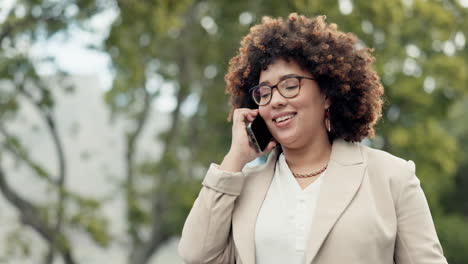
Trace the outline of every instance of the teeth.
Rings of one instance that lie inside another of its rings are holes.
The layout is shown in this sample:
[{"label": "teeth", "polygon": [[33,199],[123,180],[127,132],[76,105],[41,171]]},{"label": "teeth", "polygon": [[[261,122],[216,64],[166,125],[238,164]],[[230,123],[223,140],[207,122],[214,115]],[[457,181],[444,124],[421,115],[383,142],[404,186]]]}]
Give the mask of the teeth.
[{"label": "teeth", "polygon": [[295,114],[291,114],[289,115],[280,117],[276,119],[276,122],[280,122],[288,119],[293,117],[294,115]]}]

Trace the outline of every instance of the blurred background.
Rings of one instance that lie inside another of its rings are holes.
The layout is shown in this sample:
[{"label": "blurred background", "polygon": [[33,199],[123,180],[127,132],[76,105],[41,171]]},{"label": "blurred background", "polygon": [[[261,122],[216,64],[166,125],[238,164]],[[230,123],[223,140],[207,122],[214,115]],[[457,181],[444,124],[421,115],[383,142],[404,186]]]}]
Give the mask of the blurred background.
[{"label": "blurred background", "polygon": [[265,15],[286,17],[291,11],[310,16],[325,14],[328,22],[337,24],[340,30],[355,33],[365,46],[375,48],[376,66],[385,88],[384,115],[377,128],[377,137],[363,143],[415,161],[418,175],[428,200],[445,254],[450,263],[468,263],[468,61],[466,42],[468,34],[468,0],[333,0],[237,0],[158,0],[0,0],[0,263],[104,263],[129,264],[182,263],[175,250],[184,221],[201,187],[201,181],[211,162],[221,162],[229,147],[231,126],[226,120],[229,108],[223,79],[229,59],[236,54],[242,36]]}]

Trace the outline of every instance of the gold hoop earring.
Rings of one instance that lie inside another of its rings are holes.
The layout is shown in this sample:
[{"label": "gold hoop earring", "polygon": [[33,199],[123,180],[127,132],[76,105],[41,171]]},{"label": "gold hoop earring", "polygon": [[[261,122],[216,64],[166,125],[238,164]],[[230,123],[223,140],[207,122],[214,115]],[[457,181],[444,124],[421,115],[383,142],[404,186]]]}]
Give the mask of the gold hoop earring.
[{"label": "gold hoop earring", "polygon": [[325,112],[325,125],[326,129],[328,132],[329,134],[331,131],[330,113],[328,107]]}]

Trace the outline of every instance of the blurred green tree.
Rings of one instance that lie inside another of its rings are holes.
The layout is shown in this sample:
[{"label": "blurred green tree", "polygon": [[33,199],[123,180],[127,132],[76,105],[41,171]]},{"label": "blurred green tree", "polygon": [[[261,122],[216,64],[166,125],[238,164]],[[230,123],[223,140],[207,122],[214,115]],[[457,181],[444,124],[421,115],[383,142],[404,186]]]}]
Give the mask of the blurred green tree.
[{"label": "blurred green tree", "polygon": [[[23,164],[45,183],[52,196],[50,203],[40,204],[20,194],[15,187],[9,184],[8,178],[13,176],[6,173],[0,164],[0,190],[7,202],[17,209],[20,221],[34,230],[43,240],[48,249],[44,257],[44,263],[52,263],[58,254],[66,264],[76,263],[69,235],[64,230],[72,227],[84,230],[98,245],[105,246],[109,239],[106,229],[106,221],[99,213],[99,202],[69,191],[65,185],[67,177],[67,160],[63,147],[62,139],[57,129],[57,121],[53,111],[55,103],[52,90],[47,83],[36,71],[36,64],[46,61],[54,62],[52,58],[33,58],[30,52],[31,46],[38,41],[48,39],[58,32],[63,31],[72,25],[85,27],[85,21],[106,8],[106,4],[99,1],[80,0],[59,2],[25,0],[14,2],[13,8],[5,13],[0,25],[0,79],[2,83],[0,89],[0,134],[2,139],[0,143],[0,162],[7,154]],[[20,107],[27,103],[34,108],[51,138],[58,165],[56,172],[49,171],[30,157],[28,149],[32,146],[25,146],[18,137],[10,132],[7,126],[15,117]],[[19,248],[20,255],[29,255],[32,245],[22,235],[23,229],[19,228],[6,235],[9,241],[6,256],[0,256],[3,262],[12,257],[16,257]],[[66,212],[70,206],[76,206],[81,209],[79,213]],[[67,74],[59,71],[59,77],[63,77]],[[70,88],[66,85],[61,86],[65,89]]]}]

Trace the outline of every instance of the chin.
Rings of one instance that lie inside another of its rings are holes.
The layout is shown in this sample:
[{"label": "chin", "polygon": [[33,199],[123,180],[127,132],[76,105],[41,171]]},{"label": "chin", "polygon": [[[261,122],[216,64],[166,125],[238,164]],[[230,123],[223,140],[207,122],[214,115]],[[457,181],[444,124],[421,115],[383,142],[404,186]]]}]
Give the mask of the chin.
[{"label": "chin", "polygon": [[295,146],[294,145],[294,144],[296,141],[294,137],[279,137],[275,136],[275,138],[278,142],[280,144],[285,147]]}]

